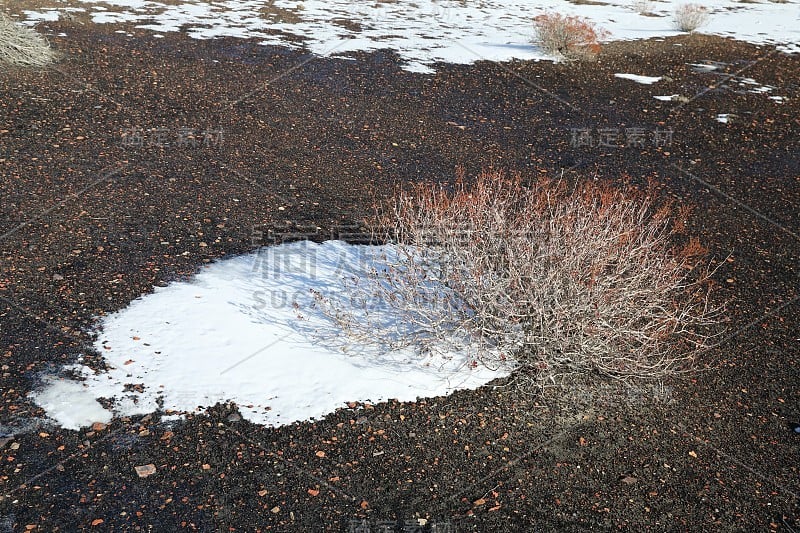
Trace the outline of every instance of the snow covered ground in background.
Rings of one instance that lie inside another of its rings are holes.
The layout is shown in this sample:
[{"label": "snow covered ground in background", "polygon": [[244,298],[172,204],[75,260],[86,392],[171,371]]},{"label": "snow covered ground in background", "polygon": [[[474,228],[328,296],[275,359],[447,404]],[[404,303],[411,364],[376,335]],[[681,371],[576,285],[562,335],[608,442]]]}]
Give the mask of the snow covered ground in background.
[{"label": "snow covered ground in background", "polygon": [[[312,52],[322,55],[338,55],[357,50],[394,49],[404,58],[406,69],[430,73],[434,62],[470,63],[479,60],[496,60],[549,58],[530,43],[533,17],[547,11],[587,17],[609,32],[608,40],[624,40],[676,35],[672,15],[676,7],[687,2],[683,0],[652,1],[610,0],[602,5],[581,5],[562,0],[351,0],[224,0],[213,2],[186,0],[168,3],[146,0],[79,0],[95,23],[132,21],[155,32],[186,31],[191,37],[206,38],[225,36],[260,38],[263,43],[297,47],[297,42],[285,36],[300,37]],[[695,2],[710,8],[710,20],[699,31],[757,43],[777,44],[785,51],[800,52],[800,5],[797,0],[787,2],[711,0]],[[51,20],[58,11],[57,4],[51,9],[25,12],[28,21]],[[640,14],[636,8],[646,5],[648,15]]]},{"label": "snow covered ground in background", "polygon": [[[48,376],[45,387],[31,396],[62,427],[76,429],[119,416],[149,413],[159,408],[186,413],[221,402],[235,401],[244,417],[259,424],[278,425],[321,417],[352,401],[380,401],[392,398],[404,401],[447,394],[462,388],[476,388],[505,373],[472,366],[468,352],[453,348],[452,352],[420,356],[411,349],[392,351],[351,343],[331,321],[313,310],[310,288],[334,297],[341,292],[343,276],[362,276],[385,247],[348,245],[337,240],[318,244],[303,242],[263,248],[257,253],[222,260],[207,266],[189,282],[173,283],[135,301],[127,308],[104,319],[96,347],[112,369],[98,374],[80,363],[67,368],[85,378],[84,382]],[[114,398],[113,414],[96,401],[100,398]],[[372,313],[391,313],[379,306]]]}]

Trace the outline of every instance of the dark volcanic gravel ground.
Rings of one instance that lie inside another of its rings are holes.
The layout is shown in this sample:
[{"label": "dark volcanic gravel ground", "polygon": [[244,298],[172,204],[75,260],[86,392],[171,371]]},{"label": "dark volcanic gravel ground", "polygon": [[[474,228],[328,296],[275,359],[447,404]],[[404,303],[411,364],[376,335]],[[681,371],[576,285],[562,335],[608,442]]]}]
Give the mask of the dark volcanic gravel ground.
[{"label": "dark volcanic gravel ground", "polygon": [[[787,426],[800,417],[800,271],[799,58],[733,41],[699,36],[608,45],[598,64],[571,67],[544,62],[442,66],[437,75],[406,74],[390,51],[357,56],[357,60],[329,59],[237,40],[193,41],[176,34],[159,40],[131,27],[134,39],[113,32],[120,27],[51,23],[46,27],[70,36],[51,40],[66,55],[56,68],[42,72],[7,70],[0,74],[0,384],[0,430],[14,436],[0,439],[0,531],[175,531],[355,531],[356,526],[405,525],[427,518],[426,531],[648,530],[800,530],[798,449],[800,440]],[[658,399],[611,395],[589,406],[546,407],[505,384],[409,404],[357,405],[320,421],[268,430],[237,419],[225,405],[171,426],[154,416],[116,421],[103,430],[66,431],[42,424],[43,413],[25,399],[45,372],[56,370],[87,350],[93,318],[119,309],[154,286],[189,275],[204,262],[253,248],[252,231],[315,224],[323,237],[365,215],[371,202],[404,181],[451,179],[458,165],[470,174],[487,167],[548,174],[564,172],[611,180],[653,177],[666,194],[697,207],[688,224],[724,264],[717,273],[719,300],[729,300],[729,337],[703,358],[707,369],[686,380],[668,383]],[[586,127],[596,145],[603,128],[642,128],[647,142],[638,146],[575,146],[571,136]],[[774,86],[785,104],[743,90],[734,77],[696,72],[689,64],[708,60],[726,63],[725,72]],[[179,145],[180,128],[223,131],[223,138]],[[617,71],[670,77],[651,87],[613,77]],[[140,480],[133,466],[155,464],[157,473]],[[671,129],[672,141],[654,147],[653,134]],[[660,102],[653,95],[687,95],[689,102]],[[122,136],[133,128],[148,130],[141,142]],[[713,120],[717,113],[735,114],[728,125]]]}]

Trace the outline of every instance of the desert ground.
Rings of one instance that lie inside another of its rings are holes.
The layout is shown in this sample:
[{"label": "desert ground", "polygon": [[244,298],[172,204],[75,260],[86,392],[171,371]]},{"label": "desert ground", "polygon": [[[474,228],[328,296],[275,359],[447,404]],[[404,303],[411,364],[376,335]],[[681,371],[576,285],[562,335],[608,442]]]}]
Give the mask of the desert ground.
[{"label": "desert ground", "polygon": [[[177,30],[158,37],[133,23],[97,24],[80,16],[38,23],[61,58],[47,70],[4,68],[0,76],[0,394],[0,531],[595,531],[794,531],[800,529],[799,437],[790,427],[800,419],[800,59],[769,46],[702,34],[604,44],[597,62],[573,64],[522,60],[435,65],[435,73],[408,72],[397,52],[382,50],[332,57],[230,37],[198,41]],[[651,179],[663,196],[694,208],[686,225],[722,264],[715,274],[715,301],[727,302],[721,339],[698,360],[696,372],[660,383],[624,388],[594,385],[559,402],[547,402],[516,387],[512,376],[479,388],[412,402],[354,402],[321,419],[268,428],[243,419],[237,406],[224,402],[176,421],[160,411],[75,430],[61,428],[29,397],[45,379],[79,358],[101,370],[104,356],[92,348],[96,321],[161,286],[189,278],[205,264],[264,245],[255,235],[312,225],[322,236],[359,223],[376,199],[386,198],[399,183],[453,180],[458,166],[471,176],[488,167],[535,176],[564,174],[595,180]],[[647,143],[575,143],[575,132],[621,131],[643,129]],[[178,143],[175,134],[187,130],[224,132],[224,136]],[[617,77],[618,72],[662,76],[656,87]],[[142,476],[135,468],[153,464],[156,473]],[[656,131],[671,133],[663,142],[652,142]],[[131,131],[146,132],[140,142],[131,142]],[[682,99],[658,100],[653,95],[683,95]],[[773,92],[753,91],[747,79]]]}]

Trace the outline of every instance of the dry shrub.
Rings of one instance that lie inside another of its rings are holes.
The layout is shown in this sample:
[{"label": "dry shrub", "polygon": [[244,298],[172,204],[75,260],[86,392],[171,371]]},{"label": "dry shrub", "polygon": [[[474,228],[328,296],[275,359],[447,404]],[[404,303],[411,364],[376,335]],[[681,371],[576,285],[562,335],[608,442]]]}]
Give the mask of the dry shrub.
[{"label": "dry shrub", "polygon": [[556,13],[545,13],[534,18],[534,42],[538,44],[549,53],[560,56],[568,60],[586,60],[595,58],[600,50],[599,39],[605,36],[606,32],[597,28],[592,22],[585,18],[574,16],[566,16]]},{"label": "dry shrub", "polygon": [[0,12],[0,63],[26,67],[45,67],[54,60],[55,56],[46,39],[33,30],[17,23],[4,14]]},{"label": "dry shrub", "polygon": [[676,28],[681,31],[688,32],[692,32],[704,25],[708,22],[709,16],[708,9],[698,4],[684,4],[677,7],[674,14],[674,23]]},{"label": "dry shrub", "polygon": [[633,0],[631,5],[632,9],[641,15],[646,16],[653,16],[652,10],[653,6],[653,0]]},{"label": "dry shrub", "polygon": [[[423,353],[443,347],[459,339],[472,350],[476,361],[493,368],[507,366],[541,386],[564,383],[563,377],[598,373],[617,378],[660,378],[690,368],[693,357],[709,338],[700,331],[712,323],[718,311],[709,307],[710,271],[702,265],[705,251],[696,240],[680,236],[681,224],[671,223],[670,214],[677,212],[670,204],[658,205],[646,191],[616,188],[591,181],[570,188],[564,181],[541,179],[528,187],[520,177],[485,171],[472,185],[460,179],[454,186],[420,185],[399,193],[392,205],[378,216],[378,226],[389,229],[385,236],[396,241],[395,253],[383,257],[384,264],[364,280],[355,279],[347,289],[358,310],[318,295],[318,302],[324,313],[361,339],[390,346],[411,345]],[[376,302],[391,307],[400,319],[392,323],[369,320],[369,307]]]}]

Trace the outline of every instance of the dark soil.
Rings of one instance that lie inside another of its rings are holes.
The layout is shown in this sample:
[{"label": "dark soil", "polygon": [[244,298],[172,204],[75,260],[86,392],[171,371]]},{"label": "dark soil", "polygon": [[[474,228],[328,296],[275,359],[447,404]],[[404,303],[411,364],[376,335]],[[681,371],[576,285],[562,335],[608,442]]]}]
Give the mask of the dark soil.
[{"label": "dark soil", "polygon": [[[0,75],[0,298],[1,430],[13,436],[0,439],[0,531],[176,531],[353,531],[406,530],[426,519],[423,531],[736,530],[800,530],[798,436],[788,425],[800,419],[800,153],[800,59],[764,47],[700,36],[608,45],[597,63],[568,66],[544,62],[480,63],[470,66],[441,65],[436,76],[405,73],[391,51],[356,55],[357,60],[328,59],[239,40],[194,41],[178,34],[159,39],[137,29],[61,22],[47,25],[64,57],[57,66],[44,72],[5,70]],[[323,420],[273,429],[250,425],[225,406],[168,426],[159,416],[118,420],[105,429],[73,432],[42,424],[43,413],[26,398],[43,376],[84,353],[99,366],[100,356],[89,351],[94,318],[122,308],[157,285],[190,275],[203,263],[262,244],[253,232],[313,226],[321,239],[357,222],[398,183],[452,179],[458,166],[471,175],[489,166],[534,176],[565,173],[603,180],[654,179],[662,194],[696,207],[688,226],[724,265],[716,272],[718,301],[729,300],[725,337],[719,347],[702,354],[701,371],[684,380],[668,382],[658,395],[612,395],[588,405],[547,404],[505,383],[414,403],[385,403],[344,408]],[[785,103],[743,91],[734,79],[696,72],[689,64],[710,60],[726,63],[725,70],[774,87]],[[619,72],[670,76],[652,87],[614,77]],[[626,147],[625,128],[641,128],[646,142]],[[613,146],[596,145],[605,128],[619,130]],[[586,127],[594,146],[574,146],[573,137]],[[689,96],[688,103],[655,101],[652,94]],[[153,463],[156,474],[139,479],[133,467]],[[652,137],[668,129],[673,136],[656,147]],[[182,128],[194,130],[201,138],[177,140]],[[713,120],[719,112],[736,115],[727,125]]]}]

